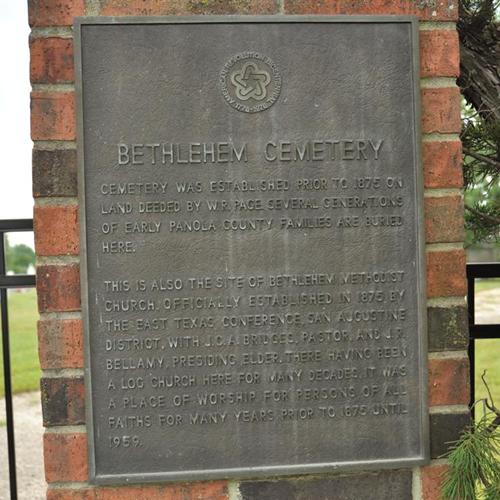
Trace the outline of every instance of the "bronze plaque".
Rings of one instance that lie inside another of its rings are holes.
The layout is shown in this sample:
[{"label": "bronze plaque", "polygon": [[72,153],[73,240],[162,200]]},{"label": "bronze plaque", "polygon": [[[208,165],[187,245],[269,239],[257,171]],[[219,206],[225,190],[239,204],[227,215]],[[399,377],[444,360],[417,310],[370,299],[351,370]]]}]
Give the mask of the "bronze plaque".
[{"label": "bronze plaque", "polygon": [[329,471],[340,468],[403,467],[424,463],[428,453],[426,393],[425,298],[418,87],[417,22],[410,17],[275,17],[106,18],[78,20],[76,27],[82,247],[81,264],[83,315],[86,333],[86,370],[90,472],[95,483],[113,483],[257,476]]}]

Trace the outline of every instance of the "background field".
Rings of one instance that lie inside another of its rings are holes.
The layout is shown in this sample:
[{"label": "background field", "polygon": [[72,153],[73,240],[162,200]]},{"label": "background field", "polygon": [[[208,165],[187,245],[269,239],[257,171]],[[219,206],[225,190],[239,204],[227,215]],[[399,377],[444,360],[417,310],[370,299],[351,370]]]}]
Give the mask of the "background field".
[{"label": "background field", "polygon": [[[486,379],[490,388],[496,406],[500,407],[500,339],[484,339],[480,340],[476,340],[475,393],[476,393],[476,400],[486,397],[487,393],[486,389],[480,377],[484,370],[487,370]],[[479,403],[476,408],[479,417],[481,413],[481,406]]]},{"label": "background field", "polygon": [[[487,279],[476,279],[475,282],[475,291],[476,293],[481,291],[495,289],[499,288],[499,295],[500,293],[500,278],[489,278]],[[499,303],[499,307],[500,309],[500,305]]]},{"label": "background field", "polygon": [[[486,370],[486,379],[490,388],[496,406],[500,407],[500,339],[484,339],[480,340],[476,340],[475,373],[475,384],[476,400],[487,397],[487,391],[481,379],[481,374]],[[492,306],[497,314],[490,314],[494,320],[488,322],[500,322],[500,278],[494,278],[488,279],[475,280],[475,287],[476,299],[476,312],[481,306],[481,292],[489,292],[483,296],[483,305],[482,309],[486,311],[487,305],[492,311]],[[481,405],[478,403],[477,407],[476,418],[482,415]],[[493,295],[490,293],[496,288],[497,293]]]},{"label": "background field", "polygon": [[[40,370],[37,348],[36,322],[38,318],[35,289],[19,291],[15,290],[9,291],[9,305],[10,347],[12,372],[13,376],[13,388],[16,393],[35,390],[39,389]],[[0,397],[4,396],[3,358],[0,356]]]}]

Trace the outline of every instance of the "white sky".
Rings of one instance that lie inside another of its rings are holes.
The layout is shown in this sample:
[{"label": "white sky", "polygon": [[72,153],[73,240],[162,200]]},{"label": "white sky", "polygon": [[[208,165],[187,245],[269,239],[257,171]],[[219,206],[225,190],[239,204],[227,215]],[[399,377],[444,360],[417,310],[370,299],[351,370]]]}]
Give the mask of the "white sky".
[{"label": "white sky", "polygon": [[[0,89],[0,166],[1,170],[0,185],[0,219],[25,218],[32,218],[33,203],[31,183],[31,155],[32,143],[30,137],[30,116],[29,97],[31,88],[29,80],[29,53],[28,38],[30,29],[28,23],[27,2],[18,0],[0,0],[0,62],[2,70]],[[31,233],[11,233],[8,238],[13,244],[21,242],[28,243],[32,240]]]}]

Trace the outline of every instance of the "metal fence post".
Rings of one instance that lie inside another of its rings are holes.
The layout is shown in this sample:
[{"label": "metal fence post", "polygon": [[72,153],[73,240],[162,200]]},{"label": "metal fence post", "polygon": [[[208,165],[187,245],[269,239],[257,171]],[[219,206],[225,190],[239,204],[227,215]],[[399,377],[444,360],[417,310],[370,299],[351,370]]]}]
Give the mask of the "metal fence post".
[{"label": "metal fence post", "polygon": [[[475,339],[500,339],[500,324],[476,324],[475,309],[475,279],[480,278],[500,278],[500,263],[473,263],[467,265],[467,270],[468,290],[467,294],[469,327],[469,346],[468,350],[469,354],[470,370],[470,390],[471,406],[475,401]],[[472,407],[472,415],[474,418],[474,407]]]},{"label": "metal fence post", "polygon": [[10,357],[10,339],[8,309],[8,288],[35,287],[35,275],[8,276],[6,271],[5,252],[5,233],[21,231],[33,231],[33,223],[32,219],[15,219],[13,220],[0,220],[0,304],[2,328],[3,369],[4,377],[8,455],[10,492],[11,500],[17,500],[17,483],[15,449],[14,420],[12,394],[11,364]]}]

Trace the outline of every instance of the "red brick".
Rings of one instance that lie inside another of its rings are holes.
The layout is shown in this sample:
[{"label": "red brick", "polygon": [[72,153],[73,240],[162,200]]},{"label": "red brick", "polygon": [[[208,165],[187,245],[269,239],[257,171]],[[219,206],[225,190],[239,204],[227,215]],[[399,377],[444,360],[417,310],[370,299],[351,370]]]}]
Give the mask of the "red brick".
[{"label": "red brick", "polygon": [[59,83],[72,82],[74,78],[73,49],[73,43],[71,39],[55,37],[49,37],[47,38],[30,38],[30,78],[32,83]]},{"label": "red brick", "polygon": [[425,133],[459,133],[461,129],[460,102],[460,92],[457,86],[447,88],[428,88],[422,89],[422,131]]},{"label": "red brick", "polygon": [[85,389],[83,377],[44,377],[40,380],[43,421],[44,427],[85,424]]},{"label": "red brick", "polygon": [[54,489],[48,488],[47,493],[46,500],[96,500],[96,490],[92,489],[79,489],[75,490],[67,489]]},{"label": "red brick", "polygon": [[44,449],[45,477],[47,482],[73,482],[84,481],[88,478],[87,461],[87,439],[86,434],[82,433],[68,434],[70,433],[49,433],[45,432],[43,441]]},{"label": "red brick", "polygon": [[253,0],[250,2],[247,0],[151,0],[147,2],[143,0],[100,0],[101,10],[101,15],[129,16],[134,15],[171,15],[194,14],[271,14],[279,12],[279,2],[276,0]]},{"label": "red brick", "polygon": [[33,195],[35,198],[42,197],[73,197],[77,195],[77,155],[75,149],[47,150],[34,149],[32,156]]},{"label": "red brick", "polygon": [[151,500],[215,500],[228,500],[227,485],[225,481],[211,483],[201,483],[174,485],[154,486],[143,486],[123,488],[103,488],[96,492],[96,500],[136,500],[140,498]]},{"label": "red brick", "polygon": [[37,206],[34,210],[34,223],[35,245],[37,255],[45,256],[68,255],[78,255],[79,251],[79,241],[78,208],[75,204],[65,206]]},{"label": "red brick", "polygon": [[425,30],[420,32],[420,68],[422,77],[457,77],[460,72],[460,62],[458,32],[450,30]]},{"label": "red brick", "polygon": [[429,375],[429,406],[468,404],[470,395],[469,380],[469,364],[467,358],[444,358],[442,359],[430,359],[428,363]]},{"label": "red brick", "polygon": [[81,319],[69,319],[59,320],[52,319],[38,321],[38,340],[40,364],[42,369],[82,368],[84,363],[83,352],[83,327]]},{"label": "red brick", "polygon": [[28,0],[29,25],[33,27],[54,26],[68,26],[73,24],[74,17],[85,15],[85,0]]},{"label": "red brick", "polygon": [[431,458],[440,458],[452,448],[454,442],[458,440],[465,429],[469,427],[471,422],[470,413],[469,409],[463,409],[459,406],[456,411],[443,413],[430,413],[430,444]]},{"label": "red brick", "polygon": [[465,275],[465,252],[462,250],[453,250],[449,251],[433,251],[427,253],[427,297],[465,296],[467,289]]},{"label": "red brick", "polygon": [[74,140],[76,135],[75,126],[75,113],[74,92],[52,92],[34,91],[31,95],[31,136],[32,140]]},{"label": "red brick", "polygon": [[463,201],[461,196],[447,196],[445,197],[425,197],[425,220],[426,240],[428,243],[449,242],[459,242],[464,240],[464,224]]},{"label": "red brick", "polygon": [[47,500],[147,500],[228,500],[227,482],[223,481],[216,482],[166,485],[137,486],[115,487],[107,487],[95,489],[73,490],[66,489],[48,490]]},{"label": "red brick", "polygon": [[75,311],[80,309],[80,295],[79,266],[75,264],[73,265],[42,265],[37,268],[36,278],[37,284],[38,307],[40,312]]},{"label": "red brick", "polygon": [[442,500],[441,492],[441,488],[443,481],[443,476],[448,469],[448,465],[431,466],[423,467],[421,471],[422,490],[423,500]]},{"label": "red brick", "polygon": [[426,0],[422,1],[410,0],[284,0],[285,13],[290,14],[328,14],[332,15],[341,14],[366,14],[413,15],[417,16],[422,20],[444,20],[449,21],[456,20],[458,16],[458,9],[457,0]]},{"label": "red brick", "polygon": [[463,187],[462,165],[462,153],[460,141],[439,141],[435,142],[422,142],[422,152],[424,171],[424,184],[426,188],[459,188]]}]

